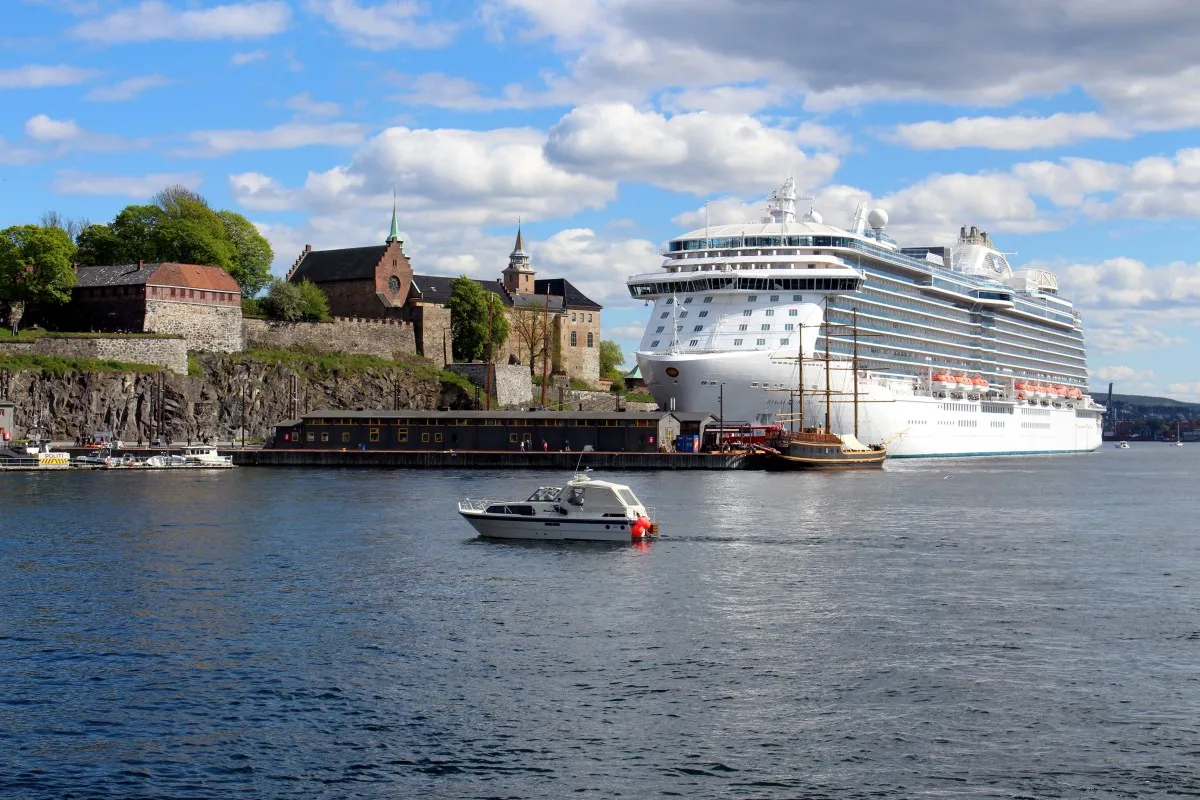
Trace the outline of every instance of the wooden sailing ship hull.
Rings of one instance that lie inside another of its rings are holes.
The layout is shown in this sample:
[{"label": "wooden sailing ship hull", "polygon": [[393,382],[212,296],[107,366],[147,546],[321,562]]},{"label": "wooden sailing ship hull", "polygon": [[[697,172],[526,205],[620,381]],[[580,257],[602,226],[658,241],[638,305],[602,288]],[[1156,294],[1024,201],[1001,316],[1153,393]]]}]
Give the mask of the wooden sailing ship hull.
[{"label": "wooden sailing ship hull", "polygon": [[777,471],[880,469],[886,459],[887,453],[885,448],[866,450],[847,450],[837,436],[822,436],[818,434],[809,441],[794,440],[777,443],[777,447],[760,447],[753,457],[762,469]]}]

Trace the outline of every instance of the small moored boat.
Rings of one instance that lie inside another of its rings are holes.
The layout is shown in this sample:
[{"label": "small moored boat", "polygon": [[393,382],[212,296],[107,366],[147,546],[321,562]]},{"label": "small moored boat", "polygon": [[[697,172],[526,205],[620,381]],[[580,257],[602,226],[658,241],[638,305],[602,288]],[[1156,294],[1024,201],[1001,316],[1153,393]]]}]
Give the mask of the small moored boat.
[{"label": "small moored boat", "polygon": [[458,512],[482,537],[510,539],[628,542],[657,537],[659,528],[652,521],[652,510],[643,506],[629,486],[591,478],[585,473],[576,475],[563,487],[540,487],[528,499],[515,501],[463,500],[458,503]]}]

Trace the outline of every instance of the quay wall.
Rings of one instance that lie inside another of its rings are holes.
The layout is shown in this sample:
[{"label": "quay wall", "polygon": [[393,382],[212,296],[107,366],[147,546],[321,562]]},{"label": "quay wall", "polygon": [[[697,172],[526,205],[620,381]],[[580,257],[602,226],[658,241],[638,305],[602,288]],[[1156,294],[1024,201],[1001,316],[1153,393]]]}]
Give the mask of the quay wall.
[{"label": "quay wall", "polygon": [[298,467],[325,467],[465,469],[526,469],[571,471],[578,467],[609,470],[724,470],[745,469],[748,461],[740,454],[636,453],[592,452],[430,451],[284,450],[260,449],[233,452],[234,463],[241,466]]},{"label": "quay wall", "polygon": [[[533,386],[528,368],[521,365],[492,364],[492,392],[498,407],[528,407],[533,399]],[[446,365],[446,369],[462,375],[482,389],[487,388],[487,363],[453,363]]]}]

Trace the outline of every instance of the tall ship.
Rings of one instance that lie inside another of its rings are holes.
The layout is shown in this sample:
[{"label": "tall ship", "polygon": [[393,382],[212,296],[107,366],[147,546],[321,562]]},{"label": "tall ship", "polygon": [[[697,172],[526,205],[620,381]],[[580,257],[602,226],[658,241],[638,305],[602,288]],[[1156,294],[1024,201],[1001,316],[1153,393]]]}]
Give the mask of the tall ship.
[{"label": "tall ship", "polygon": [[1103,407],[1087,394],[1086,357],[1080,315],[1069,300],[1059,296],[1056,275],[1043,269],[1013,269],[985,231],[963,228],[954,246],[900,247],[886,232],[887,212],[858,206],[849,231],[826,224],[812,206],[798,219],[792,178],[770,195],[766,216],[757,222],[707,226],[669,240],[660,272],[635,275],[626,282],[632,296],[654,306],[635,358],[650,392],[663,409],[715,412],[727,423],[769,424],[796,417],[828,419],[834,430],[855,430],[865,444],[886,446],[890,457],[1044,454],[1093,451],[1100,446]]}]

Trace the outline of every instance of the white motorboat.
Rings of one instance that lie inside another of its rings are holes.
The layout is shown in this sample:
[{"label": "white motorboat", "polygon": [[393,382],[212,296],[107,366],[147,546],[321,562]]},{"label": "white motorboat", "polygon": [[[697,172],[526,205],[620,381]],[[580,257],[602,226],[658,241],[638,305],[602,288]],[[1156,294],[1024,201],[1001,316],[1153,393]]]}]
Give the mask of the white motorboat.
[{"label": "white motorboat", "polygon": [[642,505],[629,486],[591,478],[585,473],[576,475],[563,487],[540,487],[527,500],[499,501],[470,499],[458,502],[458,511],[484,538],[628,542],[657,537],[659,528],[652,521],[652,510]]},{"label": "white motorboat", "polygon": [[186,458],[180,455],[174,454],[155,454],[141,462],[141,467],[152,469],[181,468],[187,468],[189,464]]},{"label": "white motorboat", "polygon": [[227,456],[221,456],[216,447],[205,445],[184,447],[180,453],[186,462],[186,466],[194,468],[229,468],[233,466],[232,458]]},{"label": "white motorboat", "polygon": [[1131,447],[1127,441],[1120,441],[1114,446],[1118,449],[1128,449]]}]

